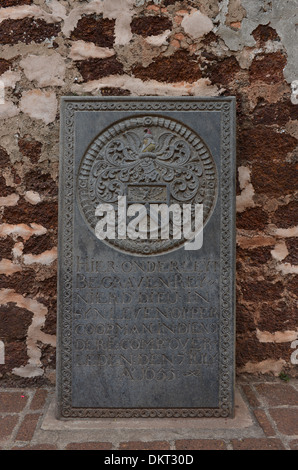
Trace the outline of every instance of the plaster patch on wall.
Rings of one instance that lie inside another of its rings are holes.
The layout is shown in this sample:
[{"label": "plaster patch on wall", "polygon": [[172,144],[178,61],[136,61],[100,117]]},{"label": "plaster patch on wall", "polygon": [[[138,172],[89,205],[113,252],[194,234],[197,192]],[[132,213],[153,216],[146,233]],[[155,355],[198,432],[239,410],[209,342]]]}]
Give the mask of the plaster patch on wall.
[{"label": "plaster patch on wall", "polygon": [[194,11],[189,15],[185,15],[182,20],[181,24],[186,34],[190,35],[192,38],[197,39],[212,31],[213,27],[213,24],[209,17],[203,14],[199,11]]},{"label": "plaster patch on wall", "polygon": [[57,8],[57,2],[52,1],[53,8],[52,10],[52,15],[41,8],[35,5],[24,5],[8,7],[4,8],[0,8],[0,23],[8,19],[16,20],[21,19],[28,17],[33,17],[37,19],[42,19],[49,23],[58,22],[66,18],[66,12],[65,8],[60,5],[60,8]]},{"label": "plaster patch on wall", "polygon": [[57,248],[52,248],[54,249],[48,250],[38,255],[26,254],[23,259],[25,265],[31,265],[36,263],[44,265],[49,265],[53,263],[57,258]]},{"label": "plaster patch on wall", "polygon": [[265,374],[272,373],[276,376],[279,376],[282,371],[286,365],[286,360],[285,362],[282,358],[276,361],[272,359],[273,360],[269,359],[257,363],[249,362],[239,371],[242,373],[249,373],[254,374],[258,373]]},{"label": "plaster patch on wall", "polygon": [[247,167],[241,166],[238,168],[239,182],[241,191],[240,195],[236,196],[236,204],[237,212],[242,212],[251,207],[255,206],[253,199],[255,192],[253,187],[251,183],[251,170]]},{"label": "plaster patch on wall", "polygon": [[184,82],[178,83],[164,83],[153,80],[144,81],[127,75],[122,75],[120,76],[114,75],[103,78],[103,79],[91,81],[81,85],[75,85],[72,87],[72,91],[80,94],[86,92],[97,94],[101,88],[112,87],[128,89],[133,94],[137,96],[156,95],[180,96],[184,95],[203,96],[217,96],[221,93],[217,86],[211,85],[209,79],[200,79],[193,83],[188,83]]},{"label": "plaster patch on wall", "polygon": [[28,330],[28,334],[26,343],[27,345],[27,352],[29,359],[27,365],[11,370],[16,375],[28,378],[42,376],[44,372],[41,361],[41,351],[38,345],[38,342],[51,345],[51,346],[55,347],[56,343],[56,339],[54,336],[43,333],[40,329],[44,326],[46,317],[48,310],[46,306],[36,300],[26,297],[26,298],[10,289],[0,289],[0,305],[6,305],[12,302],[16,304],[19,307],[31,311],[33,314],[32,322]]},{"label": "plaster patch on wall", "polygon": [[167,40],[171,33],[171,31],[170,30],[166,30],[165,32],[159,35],[153,36],[149,36],[146,38],[145,39],[146,42],[152,46],[156,47],[160,47],[163,45],[167,44]]},{"label": "plaster patch on wall", "polygon": [[298,237],[298,226],[297,226],[286,229],[278,228],[274,228],[272,229],[272,233],[278,237],[284,238],[297,237]]},{"label": "plaster patch on wall", "polygon": [[298,266],[291,265],[290,263],[279,263],[281,264],[277,264],[276,269],[281,272],[282,272],[283,275],[292,274],[298,274]]},{"label": "plaster patch on wall", "polygon": [[28,240],[31,236],[36,235],[36,236],[41,235],[47,233],[47,229],[40,225],[31,222],[30,226],[25,224],[19,224],[15,225],[9,224],[4,224],[0,225],[0,237],[4,238],[8,236],[12,236],[16,239],[19,237],[23,238],[24,241]]},{"label": "plaster patch on wall", "polygon": [[281,241],[277,243],[275,247],[271,252],[273,258],[278,261],[281,261],[287,257],[289,253],[286,245],[285,241]]},{"label": "plaster patch on wall", "polygon": [[21,266],[11,262],[10,260],[6,259],[1,259],[0,262],[0,272],[1,276],[3,274],[7,276],[10,276],[17,272],[23,271]]},{"label": "plaster patch on wall", "polygon": [[38,192],[32,191],[27,191],[24,196],[24,199],[28,202],[33,205],[36,205],[42,201],[42,199]]},{"label": "plaster patch on wall", "polygon": [[20,62],[21,67],[22,67],[27,78],[32,81],[36,81],[36,82],[39,87],[57,86],[63,86],[64,84],[65,72],[66,68],[64,59],[57,53],[53,53],[50,55],[40,55],[42,56],[35,55],[29,55]]},{"label": "plaster patch on wall", "polygon": [[42,91],[38,89],[34,89],[24,93],[20,102],[20,107],[21,111],[27,114],[32,118],[44,121],[47,125],[48,124],[55,121],[57,112],[58,104],[57,98],[55,93],[50,91]]},{"label": "plaster patch on wall", "polygon": [[128,43],[132,37],[130,25],[133,13],[134,0],[95,0],[91,2],[73,9],[64,21],[62,28],[62,31],[66,37],[69,37],[70,33],[74,30],[78,22],[83,15],[102,14],[104,18],[112,19],[116,19],[115,30],[115,45],[124,45]]},{"label": "plaster patch on wall", "polygon": [[298,80],[294,80],[291,84],[291,90],[292,92],[291,97],[291,101],[294,105],[298,104]]},{"label": "plaster patch on wall", "polygon": [[277,332],[271,333],[267,331],[261,331],[257,329],[256,334],[257,332],[257,337],[261,343],[280,343],[291,342],[297,339],[298,337],[298,331],[289,331]]},{"label": "plaster patch on wall", "polygon": [[19,198],[19,195],[15,194],[11,194],[11,195],[4,197],[0,197],[0,206],[3,207],[9,207],[16,206],[18,202]]},{"label": "plaster patch on wall", "polygon": [[3,82],[4,88],[15,88],[17,82],[21,80],[21,74],[18,72],[16,72],[9,70],[7,71],[1,75],[1,81]]},{"label": "plaster patch on wall", "polygon": [[226,24],[226,19],[228,14],[229,0],[222,0],[220,7],[220,11],[218,16],[214,22],[219,24],[216,32],[231,51],[241,51],[245,47],[254,47],[256,43],[253,37],[252,32],[256,29],[258,25],[270,25],[277,33],[281,39],[283,47],[285,48],[288,58],[287,64],[284,70],[285,79],[290,83],[297,79],[298,51],[296,45],[298,41],[298,29],[296,26],[298,22],[297,15],[297,0],[284,0],[281,2],[267,2],[267,0],[254,1],[250,0],[241,0],[241,6],[246,12],[246,16],[241,23],[241,28],[232,28]]},{"label": "plaster patch on wall", "polygon": [[84,60],[90,58],[97,58],[101,59],[109,57],[115,55],[115,51],[109,48],[96,46],[94,43],[81,40],[74,42],[71,46],[69,57],[75,61]]},{"label": "plaster patch on wall", "polygon": [[2,104],[0,104],[0,119],[7,119],[16,116],[20,113],[20,111],[16,105],[9,101],[6,101]]}]

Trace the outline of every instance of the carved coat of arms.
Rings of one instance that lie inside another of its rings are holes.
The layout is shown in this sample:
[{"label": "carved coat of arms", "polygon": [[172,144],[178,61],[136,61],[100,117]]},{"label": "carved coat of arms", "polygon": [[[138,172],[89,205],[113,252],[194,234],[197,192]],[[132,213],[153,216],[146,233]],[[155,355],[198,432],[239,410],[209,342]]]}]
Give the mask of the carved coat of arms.
[{"label": "carved coat of arms", "polygon": [[[204,204],[204,223],[206,223],[212,212],[216,201],[217,191],[217,171],[211,153],[201,138],[192,130],[176,120],[161,116],[147,115],[127,118],[111,126],[98,136],[88,149],[81,163],[78,179],[78,198],[81,211],[90,229],[94,231],[97,221],[95,214],[97,205],[104,203],[116,204],[119,196],[127,196],[127,204],[134,203],[148,204],[153,203],[181,204]],[[123,251],[139,255],[158,255],[179,248],[186,240],[129,240],[109,240],[108,243]]]}]

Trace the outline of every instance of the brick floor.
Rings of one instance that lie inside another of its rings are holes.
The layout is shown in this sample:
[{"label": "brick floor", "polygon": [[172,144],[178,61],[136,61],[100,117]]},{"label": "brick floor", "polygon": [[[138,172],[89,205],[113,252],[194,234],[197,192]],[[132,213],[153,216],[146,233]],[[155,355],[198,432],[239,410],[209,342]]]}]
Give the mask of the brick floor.
[{"label": "brick floor", "polygon": [[134,432],[127,434],[125,430],[120,432],[117,428],[109,429],[105,432],[94,430],[93,432],[75,429],[71,431],[63,429],[63,424],[55,431],[43,427],[43,420],[52,401],[55,393],[54,389],[48,388],[0,389],[0,450],[78,450],[123,451],[130,452],[142,450],[147,451],[172,452],[186,451],[190,453],[199,450],[298,450],[298,379],[291,379],[289,384],[278,379],[245,377],[239,379],[237,386],[251,416],[251,424],[244,428],[231,426],[227,429],[223,430],[211,426],[198,431],[195,426],[189,428],[187,432],[182,431],[177,426],[171,435],[162,426],[155,429],[147,427],[143,434],[136,428]]}]

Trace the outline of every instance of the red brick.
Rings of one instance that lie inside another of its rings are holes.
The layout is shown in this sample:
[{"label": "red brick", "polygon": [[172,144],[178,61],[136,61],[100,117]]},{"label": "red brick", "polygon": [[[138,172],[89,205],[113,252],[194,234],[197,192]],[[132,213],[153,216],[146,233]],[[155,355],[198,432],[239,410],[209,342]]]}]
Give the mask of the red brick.
[{"label": "red brick", "polygon": [[264,410],[258,409],[257,408],[254,412],[254,413],[256,417],[266,436],[269,437],[275,436],[276,433],[275,432]]},{"label": "red brick", "polygon": [[121,75],[124,73],[123,66],[115,57],[110,57],[103,59],[93,58],[82,61],[78,61],[77,64],[78,69],[82,77],[85,82],[99,79],[107,76],[114,75]]},{"label": "red brick", "polygon": [[[253,163],[252,174],[251,181],[256,193],[265,194],[269,197],[270,196],[283,197],[288,194],[292,194],[294,192],[297,185],[298,171],[298,163],[289,163],[285,161],[267,161],[261,159]],[[279,222],[283,225],[284,221],[282,217]],[[286,156],[287,152],[283,153],[280,154]],[[273,142],[271,146],[274,146]]]},{"label": "red brick", "polygon": [[42,253],[47,250],[51,250],[54,246],[56,246],[57,241],[52,236],[52,234],[48,233],[45,234],[40,236],[37,236],[33,235],[24,245],[23,254],[30,254],[37,255]]},{"label": "red brick", "polygon": [[181,50],[169,57],[157,57],[147,68],[137,64],[132,70],[132,74],[137,78],[144,80],[151,80],[163,81],[168,83],[186,81],[192,83],[202,77],[202,73],[200,67],[197,57],[191,55],[187,52]]},{"label": "red brick", "polygon": [[242,213],[237,213],[236,223],[238,229],[253,230],[263,230],[266,226],[268,222],[268,216],[261,208],[257,207],[258,208],[252,208],[247,210]]},{"label": "red brick", "polygon": [[0,412],[9,413],[17,413],[23,410],[26,405],[28,399],[27,398],[21,391],[19,392],[0,392]]},{"label": "red brick", "polygon": [[25,223],[29,224],[34,223],[42,225],[48,229],[57,228],[58,222],[58,204],[55,202],[50,202],[44,201],[34,206],[30,204],[23,200],[20,200],[17,206],[6,208],[4,210],[3,216],[2,223],[15,224]]},{"label": "red brick", "polygon": [[1,44],[17,44],[18,42],[22,42],[29,45],[32,42],[41,43],[47,39],[57,36],[61,29],[61,25],[58,23],[54,23],[50,24],[41,19],[37,19],[28,17],[21,19],[7,19],[1,22],[0,39]]},{"label": "red brick", "polygon": [[281,441],[278,439],[251,438],[250,438],[245,438],[247,439],[236,440],[232,440],[233,449],[236,450],[285,450],[283,445]]},{"label": "red brick", "polygon": [[116,87],[103,87],[105,88],[101,88],[100,91],[102,96],[130,96],[131,94],[131,92],[129,90]]},{"label": "red brick", "polygon": [[171,30],[173,25],[171,20],[165,16],[156,16],[150,15],[152,16],[136,17],[132,19],[131,26],[132,33],[145,37],[153,35],[158,35],[162,33],[167,30]]},{"label": "red brick", "polygon": [[292,451],[293,450],[298,450],[298,440],[293,440],[291,441],[290,441],[289,445]]},{"label": "red brick", "polygon": [[164,441],[140,442],[142,441],[132,441],[130,442],[124,442],[120,443],[119,448],[121,450],[169,450],[170,446],[168,442]]},{"label": "red brick", "polygon": [[279,300],[282,294],[283,286],[281,282],[274,283],[271,281],[267,281],[263,281],[251,282],[243,282],[240,284],[242,288],[243,299],[250,302],[254,302],[258,301],[262,302],[268,301]]},{"label": "red brick", "polygon": [[286,239],[286,244],[289,254],[284,260],[283,262],[292,264],[293,265],[298,265],[298,244],[296,236],[294,239],[294,237],[292,237]]},{"label": "red brick", "polygon": [[207,63],[205,72],[203,72],[203,76],[207,76],[211,81],[212,83],[221,84],[227,86],[229,86],[234,79],[237,73],[241,70],[236,58],[232,56],[224,59],[220,60],[216,57],[214,57],[214,63]]},{"label": "red brick", "polygon": [[267,359],[274,359],[278,360],[282,357],[286,360],[290,360],[291,350],[288,343],[261,343],[255,334],[251,333],[251,334],[238,335],[236,344],[237,350],[236,360],[238,365],[236,366],[241,367],[245,366],[248,362],[256,364]]},{"label": "red brick", "polygon": [[10,69],[11,65],[11,61],[10,63],[9,61],[4,59],[0,59],[0,75],[1,75]]},{"label": "red brick", "polygon": [[203,440],[194,439],[192,440],[177,440],[175,443],[176,450],[226,450],[226,445],[224,441],[220,440],[202,439]]},{"label": "red brick", "polygon": [[33,163],[37,163],[41,154],[42,144],[41,142],[36,141],[29,136],[25,136],[25,137],[19,139],[18,143],[19,149],[22,155],[28,157],[31,161]]},{"label": "red brick", "polygon": [[35,394],[31,403],[30,408],[32,410],[38,410],[43,408],[46,402],[47,397],[48,395],[48,391],[44,389],[38,389],[35,393]]},{"label": "red brick", "polygon": [[290,405],[298,406],[298,391],[293,388],[290,384],[274,384],[266,383],[262,384],[256,385],[257,392],[264,398],[265,398],[269,406],[278,406],[285,405],[292,406]]},{"label": "red brick", "polygon": [[40,415],[38,414],[27,414],[24,418],[18,431],[16,438],[16,440],[25,441],[30,441],[33,437]]},{"label": "red brick", "polygon": [[10,302],[6,305],[0,306],[0,337],[8,341],[17,340],[25,340],[27,334],[28,328],[32,321],[33,313],[26,309],[17,307],[15,303]]},{"label": "red brick", "polygon": [[260,406],[260,403],[257,397],[256,396],[255,392],[254,392],[249,384],[243,384],[241,387],[244,392],[249,403],[253,408],[256,408]]},{"label": "red brick", "polygon": [[28,5],[32,4],[33,0],[1,0],[1,8],[9,7],[14,6],[24,5]]},{"label": "red brick", "polygon": [[87,442],[83,443],[71,443],[66,446],[66,450],[110,450],[112,447],[112,443],[106,442]]},{"label": "red brick", "polygon": [[112,20],[95,15],[87,15],[80,19],[74,31],[72,32],[71,37],[72,40],[83,40],[88,42],[92,42],[96,45],[102,47],[113,47],[114,39],[115,19]]},{"label": "red brick", "polygon": [[1,239],[0,237],[0,260],[3,259],[12,259],[12,250],[14,246],[15,243],[13,239],[9,238]]},{"label": "red brick", "polygon": [[286,301],[281,301],[276,304],[268,303],[270,304],[263,304],[260,309],[257,321],[257,326],[260,331],[267,331],[273,333],[277,331],[290,330],[295,330],[297,323],[297,308],[294,304],[292,307],[290,303],[286,298]]},{"label": "red brick", "polygon": [[38,444],[40,445],[28,446],[17,446],[12,448],[11,450],[57,450],[57,448],[55,445],[49,444]]},{"label": "red brick", "polygon": [[265,25],[259,25],[252,33],[253,36],[256,41],[260,41],[261,44],[263,44],[270,40],[273,41],[280,41],[280,39],[275,29],[274,30],[271,26]]},{"label": "red brick", "polygon": [[18,416],[14,415],[9,415],[4,417],[0,417],[0,441],[2,441],[8,439],[13,431],[18,422]]},{"label": "red brick", "polygon": [[280,52],[271,53],[262,55],[257,55],[252,62],[250,69],[250,77],[251,81],[260,80],[269,84],[281,82],[284,80],[283,70],[287,63],[286,56]]},{"label": "red brick", "polygon": [[[239,162],[253,161],[254,165],[258,163],[263,166],[263,170],[261,170],[261,176],[265,175],[268,167],[272,166],[273,160],[276,159],[276,162],[280,161],[280,156],[282,155],[284,161],[284,157],[295,149],[297,145],[297,139],[289,134],[285,133],[279,133],[275,130],[264,125],[259,125],[248,128],[240,129],[238,143],[238,150]],[[278,179],[278,174],[276,176]]]},{"label": "red brick", "polygon": [[297,225],[298,202],[298,201],[293,201],[286,205],[280,206],[274,214],[272,221],[277,227],[285,228],[289,228],[294,226]]},{"label": "red brick", "polygon": [[269,409],[269,413],[274,420],[276,424],[278,429],[282,434],[291,435],[298,435],[298,408],[273,408]]}]

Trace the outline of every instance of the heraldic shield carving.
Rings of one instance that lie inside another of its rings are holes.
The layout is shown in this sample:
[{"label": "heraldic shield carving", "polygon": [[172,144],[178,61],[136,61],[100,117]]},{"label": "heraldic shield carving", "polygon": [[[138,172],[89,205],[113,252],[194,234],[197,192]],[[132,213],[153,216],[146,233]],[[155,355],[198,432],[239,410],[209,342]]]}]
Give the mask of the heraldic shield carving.
[{"label": "heraldic shield carving", "polygon": [[[166,117],[147,115],[124,119],[109,127],[94,140],[82,159],[78,177],[78,200],[81,212],[89,228],[94,232],[98,217],[94,214],[99,204],[112,204],[117,212],[118,197],[126,196],[127,205],[135,203],[146,204],[180,204],[203,205],[203,222],[205,226],[213,211],[217,196],[217,170],[210,151],[198,134],[178,121]],[[171,238],[167,240],[122,239],[105,240],[105,242],[117,249],[137,255],[159,255],[181,247],[186,241],[183,237],[178,240]]]}]

